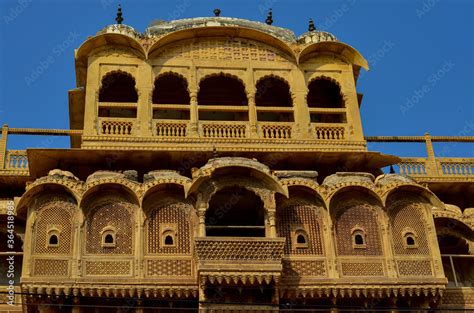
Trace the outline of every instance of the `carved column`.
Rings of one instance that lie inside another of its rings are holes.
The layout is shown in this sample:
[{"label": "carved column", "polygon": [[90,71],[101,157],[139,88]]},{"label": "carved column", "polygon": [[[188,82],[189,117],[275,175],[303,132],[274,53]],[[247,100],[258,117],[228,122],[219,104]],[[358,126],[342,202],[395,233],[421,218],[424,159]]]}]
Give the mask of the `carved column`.
[{"label": "carved column", "polygon": [[98,96],[100,88],[100,82],[102,78],[100,75],[99,62],[96,57],[93,56],[89,58],[89,64],[87,70],[87,81],[85,101],[84,124],[84,136],[98,135]]},{"label": "carved column", "polygon": [[397,272],[396,268],[395,259],[392,247],[393,247],[390,234],[389,220],[388,216],[386,216],[380,219],[384,220],[382,226],[381,224],[382,240],[383,247],[387,268],[387,277],[397,277]]},{"label": "carved column", "polygon": [[138,66],[137,72],[137,76],[136,80],[139,97],[137,105],[137,114],[135,135],[138,135],[147,137],[152,136],[153,131],[152,128],[152,97],[153,87],[154,83],[152,79],[153,75],[151,66],[145,63]]},{"label": "carved column", "polygon": [[80,308],[80,299],[79,297],[75,297],[74,296],[73,301],[72,313],[80,313],[81,309]]},{"label": "carved column", "polygon": [[337,268],[337,257],[335,243],[336,239],[334,229],[330,215],[325,211],[323,211],[324,216],[323,227],[323,237],[324,241],[328,267],[328,278],[338,278],[339,274]]},{"label": "carved column", "polygon": [[74,238],[73,242],[75,243],[73,247],[73,251],[72,268],[71,275],[73,278],[82,276],[81,265],[82,246],[83,241],[82,234],[83,236],[83,231],[84,217],[82,212],[78,207],[78,213],[76,213],[77,218],[74,224]]},{"label": "carved column", "polygon": [[273,238],[277,237],[276,226],[276,220],[275,215],[276,217],[276,211],[274,210],[272,210],[267,212],[267,216],[269,228],[269,237]]},{"label": "carved column", "polygon": [[199,219],[199,237],[204,237],[206,236],[205,219],[207,209],[207,205],[203,204],[201,204],[198,208],[197,214]]},{"label": "carved column", "polygon": [[33,233],[36,216],[36,212],[28,212],[27,224],[26,225],[23,252],[24,252],[23,261],[22,274],[22,278],[26,278],[31,276],[31,268],[33,249],[32,251]]},{"label": "carved column", "polygon": [[258,137],[257,130],[257,113],[255,101],[255,89],[253,88],[249,88],[249,90],[247,94],[248,100],[249,119],[250,137],[251,138],[256,138]]},{"label": "carved column", "polygon": [[135,259],[136,263],[135,267],[136,271],[135,275],[140,278],[144,278],[144,249],[147,249],[144,245],[145,241],[144,230],[145,217],[141,214],[142,210],[138,210],[137,215],[137,221],[135,225],[135,249],[136,257]]},{"label": "carved column", "polygon": [[7,150],[6,151],[7,145],[8,129],[8,125],[6,124],[4,124],[2,128],[2,136],[0,142],[0,169],[2,169],[6,168],[5,163],[6,158],[6,154]]},{"label": "carved column", "polygon": [[313,139],[313,133],[311,129],[311,123],[309,111],[306,100],[306,96],[308,91],[304,73],[302,70],[296,69],[291,71],[292,83],[291,90],[293,102],[295,128],[294,130],[298,138],[305,139]]},{"label": "carved column", "polygon": [[198,95],[197,91],[194,89],[190,91],[190,114],[189,135],[191,136],[198,137],[199,135],[199,130],[198,132],[199,127],[198,122],[199,118],[198,109],[198,103],[197,99]]}]

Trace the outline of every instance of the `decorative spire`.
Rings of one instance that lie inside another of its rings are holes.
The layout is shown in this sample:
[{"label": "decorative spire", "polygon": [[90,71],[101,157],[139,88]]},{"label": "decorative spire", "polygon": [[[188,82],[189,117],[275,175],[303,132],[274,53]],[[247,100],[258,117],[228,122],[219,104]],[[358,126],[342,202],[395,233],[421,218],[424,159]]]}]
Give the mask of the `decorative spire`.
[{"label": "decorative spire", "polygon": [[222,11],[218,8],[217,8],[213,10],[214,15],[217,17],[219,17],[221,12]]},{"label": "decorative spire", "polygon": [[311,32],[316,30],[316,29],[313,19],[311,19],[309,20],[308,31],[310,31]]},{"label": "decorative spire", "polygon": [[123,20],[124,20],[122,16],[122,9],[120,3],[118,6],[117,15],[115,19],[117,23],[118,24],[122,24]]},{"label": "decorative spire", "polygon": [[395,169],[394,171],[393,165],[390,165],[390,168],[389,173],[391,174],[395,174]]},{"label": "decorative spire", "polygon": [[267,19],[266,17],[265,23],[269,25],[272,25],[273,21],[272,16],[272,9],[270,8],[268,12]]}]

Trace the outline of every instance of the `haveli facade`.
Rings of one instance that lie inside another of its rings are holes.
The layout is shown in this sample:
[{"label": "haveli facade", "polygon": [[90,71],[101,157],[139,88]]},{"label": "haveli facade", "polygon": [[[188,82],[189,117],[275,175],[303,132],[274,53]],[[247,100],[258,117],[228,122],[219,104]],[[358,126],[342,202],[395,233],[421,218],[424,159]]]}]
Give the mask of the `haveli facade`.
[{"label": "haveli facade", "polygon": [[[120,13],[116,23],[88,38],[75,52],[77,88],[69,91],[70,130],[2,128],[0,171],[2,231],[2,256],[15,256],[16,292],[13,306],[8,305],[8,281],[3,278],[2,310],[6,312],[155,312],[167,311],[242,312],[291,311],[296,309],[338,311],[416,310],[474,308],[474,231],[474,159],[435,158],[432,141],[473,142],[473,137],[364,137],[359,110],[363,96],[355,89],[361,68],[368,71],[368,63],[358,51],[310,24],[309,31],[298,37],[289,30],[267,24],[219,16],[218,10],[215,17],[178,20],[151,26],[142,34],[123,24]],[[7,135],[70,135],[71,149],[29,149],[25,151],[6,150]],[[426,143],[428,158],[402,158],[367,150],[367,141],[409,141]],[[9,205],[15,219],[14,247],[6,246]],[[384,174],[380,168],[394,166],[400,173]]]}]

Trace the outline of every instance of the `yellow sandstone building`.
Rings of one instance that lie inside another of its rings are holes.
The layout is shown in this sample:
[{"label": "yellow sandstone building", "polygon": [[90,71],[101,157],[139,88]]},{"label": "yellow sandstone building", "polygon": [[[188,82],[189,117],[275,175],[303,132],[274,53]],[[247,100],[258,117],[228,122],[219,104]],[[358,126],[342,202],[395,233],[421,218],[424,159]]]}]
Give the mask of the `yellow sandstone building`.
[{"label": "yellow sandstone building", "polygon": [[[326,32],[316,30],[311,21],[307,32],[298,37],[290,30],[273,26],[270,14],[265,23],[224,17],[215,9],[215,16],[157,23],[141,33],[123,24],[120,10],[115,24],[103,28],[74,51],[77,87],[69,91],[70,130],[11,128],[4,124],[0,143],[1,291],[0,312],[269,312],[302,310],[308,312],[401,311],[408,308],[413,312],[474,308],[474,159],[436,158],[432,142],[474,142],[474,137],[364,137],[360,113],[362,95],[356,89],[360,71],[370,67],[359,51]],[[70,135],[71,149],[34,148],[23,151],[6,150],[9,135]],[[367,142],[426,142],[427,157],[405,158],[368,151]],[[15,281],[11,282],[5,273],[14,273]],[[384,174],[381,169],[390,166],[390,174]]]}]

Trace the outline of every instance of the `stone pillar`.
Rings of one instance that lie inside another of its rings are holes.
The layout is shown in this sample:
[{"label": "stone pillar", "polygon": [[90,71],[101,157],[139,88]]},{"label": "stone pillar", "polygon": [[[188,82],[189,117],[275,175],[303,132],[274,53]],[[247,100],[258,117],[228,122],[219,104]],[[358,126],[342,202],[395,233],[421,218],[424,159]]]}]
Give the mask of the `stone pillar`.
[{"label": "stone pillar", "polygon": [[98,129],[98,95],[100,88],[100,82],[102,78],[100,76],[99,63],[96,57],[90,57],[87,72],[87,81],[85,101],[84,124],[84,136],[91,136],[98,135],[97,129]]},{"label": "stone pillar", "polygon": [[257,128],[257,113],[255,101],[255,92],[256,92],[253,88],[249,88],[249,90],[247,94],[248,102],[249,125],[250,131],[250,138],[256,138],[258,137]]},{"label": "stone pillar", "polygon": [[276,227],[276,217],[275,219],[276,211],[274,210],[272,210],[267,213],[267,214],[269,229],[269,237],[274,238],[278,237],[277,236]]},{"label": "stone pillar", "polygon": [[74,238],[73,242],[75,243],[73,246],[73,254],[71,274],[73,278],[82,276],[81,265],[81,259],[83,243],[83,239],[82,237],[83,231],[82,229],[84,218],[82,210],[78,210],[75,220],[74,227]]},{"label": "stone pillar", "polygon": [[135,269],[136,270],[135,275],[136,277],[143,278],[145,274],[144,273],[144,249],[146,249],[143,243],[146,242],[144,232],[144,216],[141,214],[142,210],[137,210],[137,221],[135,227],[135,251],[136,255],[135,262],[136,262]]},{"label": "stone pillar", "polygon": [[306,98],[308,91],[307,85],[304,73],[301,69],[296,69],[291,71],[291,85],[290,87],[293,101],[294,119],[295,124],[294,131],[299,139],[314,139],[312,128],[311,130],[311,122],[309,110],[307,104]]},{"label": "stone pillar", "polygon": [[197,91],[193,89],[190,93],[190,122],[188,132],[190,136],[197,137],[199,136],[199,123],[198,125],[199,118],[198,107],[198,103],[197,99],[198,95]]},{"label": "stone pillar", "polygon": [[138,135],[144,137],[148,137],[152,136],[152,94],[154,85],[152,79],[153,75],[151,66],[145,63],[138,66],[137,72],[136,83],[136,87],[138,91],[139,96],[137,106],[137,117],[135,122],[136,128],[134,135]]},{"label": "stone pillar", "polygon": [[80,299],[79,297],[75,297],[74,296],[73,301],[72,313],[79,313],[81,312],[80,303]]},{"label": "stone pillar", "polygon": [[28,208],[27,221],[25,229],[25,234],[23,250],[24,253],[23,258],[22,274],[22,278],[31,277],[32,249],[32,243],[33,233],[36,216],[36,212],[31,212],[32,208]]},{"label": "stone pillar", "polygon": [[425,139],[427,154],[428,159],[427,164],[428,170],[427,168],[428,175],[437,176],[441,175],[440,174],[437,166],[433,145],[431,139],[431,137],[429,133],[425,133],[425,136],[424,134]]},{"label": "stone pillar", "polygon": [[5,123],[2,128],[2,136],[0,140],[0,169],[4,169],[7,167],[5,166],[7,147],[8,127],[7,123],[6,125]]},{"label": "stone pillar", "polygon": [[197,212],[199,220],[199,237],[204,237],[206,236],[205,219],[207,208],[207,206],[203,205],[202,205],[198,208],[198,212]]}]

